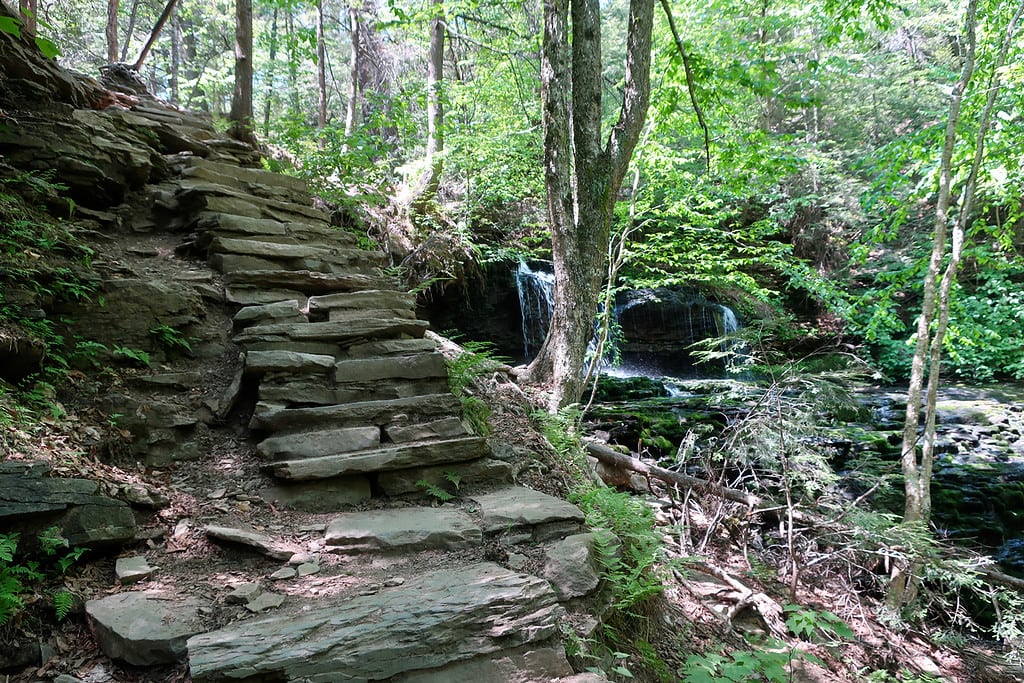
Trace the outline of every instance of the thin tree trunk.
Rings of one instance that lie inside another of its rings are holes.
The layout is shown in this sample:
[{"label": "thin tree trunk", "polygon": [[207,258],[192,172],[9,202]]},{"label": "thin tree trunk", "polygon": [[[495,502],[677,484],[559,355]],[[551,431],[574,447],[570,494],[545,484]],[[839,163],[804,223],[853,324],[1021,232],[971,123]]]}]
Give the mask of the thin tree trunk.
[{"label": "thin tree trunk", "polygon": [[324,31],[324,21],[323,6],[324,0],[319,0],[317,4],[316,42],[317,60],[318,104],[318,128],[324,128],[327,123],[327,90],[326,67],[326,51]]},{"label": "thin tree trunk", "polygon": [[[940,270],[946,253],[948,211],[950,205],[953,170],[952,157],[957,138],[957,127],[964,93],[973,75],[976,43],[975,36],[977,0],[970,0],[967,8],[964,29],[968,42],[968,48],[960,77],[952,90],[940,166],[938,191],[934,216],[933,246],[924,281],[922,309],[917,326],[917,335],[908,386],[908,395],[901,449],[901,467],[905,482],[904,524],[928,524],[930,512],[930,479],[932,450],[923,451],[920,460],[918,456],[918,430],[926,367],[928,363],[932,324],[935,318]],[[889,605],[896,608],[912,600],[916,593],[916,581],[912,574],[914,567],[897,569],[891,582],[888,597]],[[934,367],[931,372],[938,373],[939,367]]]},{"label": "thin tree trunk", "polygon": [[234,138],[251,144],[255,144],[253,125],[253,91],[252,40],[252,0],[236,0],[235,55],[235,78],[231,109],[229,120],[233,123],[229,134]]},{"label": "thin tree trunk", "polygon": [[37,0],[19,0],[19,13],[24,23],[22,28],[30,35],[35,35],[37,26]]},{"label": "thin tree trunk", "polygon": [[709,174],[711,169],[710,136],[709,127],[702,108],[697,100],[695,80],[690,59],[676,27],[669,0],[659,0],[666,17],[676,46],[680,54],[684,70],[686,85],[691,104],[703,133],[705,154],[706,154],[706,170]]},{"label": "thin tree trunk", "polygon": [[176,9],[172,17],[171,50],[171,61],[169,77],[169,89],[171,102],[179,103],[180,93],[180,79],[182,56],[182,26],[179,12]]},{"label": "thin tree trunk", "polygon": [[276,61],[278,49],[278,9],[275,5],[272,15],[269,50],[269,62],[267,70],[267,82],[265,94],[262,131],[264,138],[269,138],[269,132],[272,104],[274,100],[274,76],[276,68]]},{"label": "thin tree trunk", "polygon": [[350,35],[351,48],[350,75],[345,123],[345,137],[351,137],[354,132],[360,107],[360,94],[359,81],[361,54],[360,36],[361,32],[360,23],[361,23],[359,9],[353,5],[349,7]]},{"label": "thin tree trunk", "polygon": [[177,0],[168,0],[162,13],[158,19],[150,36],[139,55],[132,68],[136,71],[140,70],[142,65],[156,41],[176,4]]},{"label": "thin tree trunk", "polygon": [[435,12],[429,23],[430,37],[428,55],[427,86],[427,135],[425,157],[425,168],[417,182],[412,207],[413,216],[424,213],[427,203],[435,198],[443,169],[442,155],[444,146],[444,106],[442,97],[445,26],[441,0],[430,0]]},{"label": "thin tree trunk", "polygon": [[118,41],[118,22],[119,0],[108,0],[107,7],[107,19],[105,32],[107,45],[107,58],[109,64],[118,61],[119,52]]},{"label": "thin tree trunk", "polygon": [[289,11],[286,15],[286,28],[288,36],[288,71],[289,91],[290,113],[295,114],[300,111],[300,102],[298,88],[298,57],[296,53],[296,41],[294,23],[294,15]]},{"label": "thin tree trunk", "polygon": [[129,15],[129,19],[124,42],[121,48],[120,57],[120,61],[125,63],[136,23],[139,4],[139,0],[133,0],[132,6]]}]

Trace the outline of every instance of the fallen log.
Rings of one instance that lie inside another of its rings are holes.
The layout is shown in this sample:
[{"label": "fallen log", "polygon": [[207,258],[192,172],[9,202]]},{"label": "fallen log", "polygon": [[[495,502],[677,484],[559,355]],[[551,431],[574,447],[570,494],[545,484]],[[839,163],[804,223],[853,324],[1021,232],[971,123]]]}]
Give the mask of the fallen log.
[{"label": "fallen log", "polygon": [[622,454],[601,443],[590,440],[584,440],[588,453],[606,465],[627,470],[658,479],[669,484],[679,485],[703,493],[707,493],[734,502],[740,503],[752,508],[763,506],[766,502],[757,496],[741,491],[725,487],[706,480],[645,463],[630,456]]}]

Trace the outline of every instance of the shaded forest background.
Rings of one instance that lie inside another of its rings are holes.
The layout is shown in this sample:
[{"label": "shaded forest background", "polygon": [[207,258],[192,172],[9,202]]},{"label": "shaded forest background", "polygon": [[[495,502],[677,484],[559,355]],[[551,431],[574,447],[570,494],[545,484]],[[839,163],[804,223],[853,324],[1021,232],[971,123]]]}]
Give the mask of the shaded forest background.
[{"label": "shaded forest background", "polygon": [[[933,222],[932,205],[948,97],[965,53],[958,5],[947,2],[875,3],[856,11],[833,2],[673,2],[676,36],[659,10],[655,27],[650,114],[620,199],[614,234],[626,242],[617,284],[627,288],[687,284],[771,327],[771,344],[784,347],[844,343],[864,348],[890,379],[906,375],[910,357],[909,326],[917,312]],[[437,292],[449,286],[471,286],[481,263],[548,256],[541,157],[539,3],[308,3],[257,0],[253,5],[254,127],[273,167],[304,176],[345,215],[349,226],[384,242],[413,284]],[[1017,43],[1000,74],[1005,85],[987,145],[973,223],[946,343],[948,370],[974,380],[1024,377],[1024,343],[1018,333],[1024,271],[1015,257],[1021,245],[1022,67]],[[156,95],[223,120],[230,110],[233,86],[235,14],[233,2],[180,2],[140,71]],[[94,74],[111,59],[133,62],[165,5],[152,1],[88,3],[60,0],[36,8],[65,65]],[[980,8],[979,78],[965,99],[955,165],[964,175],[1001,24],[1013,7],[990,3]],[[609,122],[620,104],[627,3],[616,0],[604,4],[604,108]],[[414,206],[427,165],[441,174],[429,212]],[[439,93],[441,147],[428,156],[430,92]],[[441,68],[430,74],[431,27],[441,32]]]}]

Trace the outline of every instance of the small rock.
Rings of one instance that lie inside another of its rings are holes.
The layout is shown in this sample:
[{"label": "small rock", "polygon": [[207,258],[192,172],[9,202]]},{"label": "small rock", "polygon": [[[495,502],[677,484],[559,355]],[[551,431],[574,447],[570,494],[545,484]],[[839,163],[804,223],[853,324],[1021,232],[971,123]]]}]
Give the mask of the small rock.
[{"label": "small rock", "polygon": [[296,569],[292,567],[284,567],[273,573],[268,577],[271,579],[276,581],[281,580],[285,580],[293,578],[297,575]]},{"label": "small rock", "polygon": [[307,576],[315,574],[320,571],[320,566],[315,563],[307,562],[298,566],[296,570],[299,577]]},{"label": "small rock", "polygon": [[268,536],[251,531],[215,525],[207,525],[206,530],[207,536],[213,539],[247,546],[273,559],[280,560],[287,560],[296,552],[297,548],[286,545]]},{"label": "small rock", "polygon": [[528,557],[518,553],[509,553],[507,562],[510,569],[521,571],[526,568],[528,561]]},{"label": "small rock", "polygon": [[54,678],[52,683],[81,683],[81,679],[75,677],[67,674],[61,674]]},{"label": "small rock", "polygon": [[285,595],[269,592],[267,593],[261,593],[245,605],[246,609],[254,613],[279,607],[285,601]]},{"label": "small rock", "polygon": [[250,602],[263,592],[261,588],[256,582],[247,582],[237,586],[234,590],[227,594],[224,599],[227,604],[245,604]]},{"label": "small rock", "polygon": [[118,583],[123,585],[140,581],[149,578],[155,570],[148,563],[144,556],[140,556],[122,557],[116,559],[115,566],[115,573]]},{"label": "small rock", "polygon": [[393,577],[384,581],[383,585],[386,587],[394,587],[398,586],[403,585],[406,581],[404,577]]},{"label": "small rock", "polygon": [[306,552],[297,552],[289,559],[288,564],[294,566],[296,566],[317,561],[316,558],[313,554]]},{"label": "small rock", "polygon": [[185,657],[187,639],[203,630],[198,613],[199,603],[194,599],[149,592],[128,592],[86,602],[86,611],[92,622],[97,640],[106,655],[140,667],[172,663]]},{"label": "small rock", "polygon": [[326,523],[319,523],[315,524],[309,524],[300,526],[298,529],[300,532],[311,533],[317,533],[325,531],[326,527]]},{"label": "small rock", "polygon": [[207,498],[215,500],[222,498],[226,495],[226,489],[222,488],[218,488],[209,494]]}]

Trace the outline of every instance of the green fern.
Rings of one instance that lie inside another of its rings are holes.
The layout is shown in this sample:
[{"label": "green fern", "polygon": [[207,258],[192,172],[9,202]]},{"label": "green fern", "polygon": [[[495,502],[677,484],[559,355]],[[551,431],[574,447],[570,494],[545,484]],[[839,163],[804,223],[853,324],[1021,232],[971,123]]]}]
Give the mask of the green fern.
[{"label": "green fern", "polygon": [[66,589],[62,588],[52,593],[56,617],[58,621],[63,621],[71,611],[74,605],[74,597],[72,593]]},{"label": "green fern", "polygon": [[446,490],[423,479],[416,481],[416,486],[421,488],[430,496],[434,498],[441,503],[446,503],[454,499],[454,495]]}]

